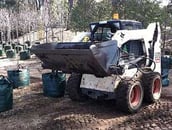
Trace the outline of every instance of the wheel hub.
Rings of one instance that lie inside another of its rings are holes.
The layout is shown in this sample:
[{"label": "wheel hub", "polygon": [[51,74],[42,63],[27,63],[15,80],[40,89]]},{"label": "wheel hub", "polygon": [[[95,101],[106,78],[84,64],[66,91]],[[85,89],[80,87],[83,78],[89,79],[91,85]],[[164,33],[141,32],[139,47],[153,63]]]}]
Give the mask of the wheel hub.
[{"label": "wheel hub", "polygon": [[153,96],[155,99],[158,99],[160,95],[161,91],[161,84],[160,86],[161,82],[159,78],[156,78],[154,81],[152,90]]},{"label": "wheel hub", "polygon": [[139,85],[136,85],[136,87],[135,85],[131,91],[130,98],[130,102],[132,106],[132,107],[136,107],[140,102],[141,98],[141,90]]}]

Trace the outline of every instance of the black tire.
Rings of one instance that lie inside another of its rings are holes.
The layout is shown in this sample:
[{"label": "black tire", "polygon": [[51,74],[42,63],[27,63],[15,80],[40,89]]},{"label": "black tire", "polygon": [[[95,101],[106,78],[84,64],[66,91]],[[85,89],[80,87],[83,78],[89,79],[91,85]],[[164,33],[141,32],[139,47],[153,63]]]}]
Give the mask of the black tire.
[{"label": "black tire", "polygon": [[82,74],[72,73],[67,82],[67,87],[66,85],[68,93],[71,100],[76,101],[82,101],[86,99],[86,96],[82,94],[80,87],[81,80],[82,76]]},{"label": "black tire", "polygon": [[144,95],[144,101],[148,103],[153,103],[159,100],[161,95],[162,87],[161,77],[159,73],[157,72],[151,72],[147,74],[144,74],[143,79]]},{"label": "black tire", "polygon": [[121,81],[121,82],[116,90],[116,106],[118,109],[128,113],[136,113],[140,108],[142,104],[143,98],[143,94],[144,92],[140,82],[138,81]]}]

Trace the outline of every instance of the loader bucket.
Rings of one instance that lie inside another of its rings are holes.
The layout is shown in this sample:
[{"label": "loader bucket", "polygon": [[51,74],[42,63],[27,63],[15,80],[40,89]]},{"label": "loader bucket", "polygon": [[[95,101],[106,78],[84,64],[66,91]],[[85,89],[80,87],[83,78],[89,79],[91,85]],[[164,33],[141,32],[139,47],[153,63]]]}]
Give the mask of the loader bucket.
[{"label": "loader bucket", "polygon": [[109,74],[108,70],[110,65],[113,64],[117,64],[118,59],[117,54],[117,45],[116,41],[110,41],[106,42],[100,43],[97,44],[77,42],[78,43],[70,43],[72,42],[66,43],[48,43],[32,46],[31,50],[43,63],[43,68],[59,70],[63,71],[65,73],[71,73],[73,72],[78,73],[89,74],[93,74],[100,77],[108,76]]}]

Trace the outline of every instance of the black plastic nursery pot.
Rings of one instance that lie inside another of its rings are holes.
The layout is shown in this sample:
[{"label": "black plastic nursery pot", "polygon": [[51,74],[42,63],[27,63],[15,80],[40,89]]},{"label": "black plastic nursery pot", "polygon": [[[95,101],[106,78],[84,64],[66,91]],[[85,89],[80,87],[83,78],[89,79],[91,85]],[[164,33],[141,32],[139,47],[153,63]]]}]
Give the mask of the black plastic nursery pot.
[{"label": "black plastic nursery pot", "polygon": [[16,52],[17,53],[21,52],[23,50],[23,46],[19,45],[18,44],[15,48]]},{"label": "black plastic nursery pot", "polygon": [[16,55],[14,50],[12,49],[8,50],[6,52],[6,57],[9,58],[14,58]]},{"label": "black plastic nursery pot", "polygon": [[0,112],[6,111],[10,109],[12,109],[13,105],[13,88],[9,80],[5,77],[1,75],[0,76]]},{"label": "black plastic nursery pot", "polygon": [[20,53],[20,60],[25,60],[30,59],[30,52],[26,50],[22,51]]},{"label": "black plastic nursery pot", "polygon": [[48,73],[42,74],[43,90],[44,95],[50,97],[60,97],[64,96],[66,83],[66,75],[61,72],[55,72],[57,73],[51,72],[53,73]]},{"label": "black plastic nursery pot", "polygon": [[13,70],[9,70],[7,71],[8,79],[12,82],[13,88],[15,88],[29,86],[30,82],[30,76],[29,69],[15,69]]}]

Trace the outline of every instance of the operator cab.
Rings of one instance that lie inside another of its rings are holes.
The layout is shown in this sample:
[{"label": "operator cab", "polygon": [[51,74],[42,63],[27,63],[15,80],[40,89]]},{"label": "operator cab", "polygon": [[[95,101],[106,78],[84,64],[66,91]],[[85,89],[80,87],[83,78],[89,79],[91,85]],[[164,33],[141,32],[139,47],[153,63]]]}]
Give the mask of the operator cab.
[{"label": "operator cab", "polygon": [[[145,46],[144,41],[143,39],[140,39],[136,40],[130,40],[126,42],[126,43],[121,46],[120,57],[119,63],[120,65],[128,63],[132,65],[134,64],[138,66],[138,67],[142,67],[146,65],[146,58],[145,60],[146,54],[146,50]],[[133,67],[135,67],[134,65]]]},{"label": "operator cab", "polygon": [[137,21],[131,20],[111,20],[109,21],[105,21],[95,22],[90,24],[91,40],[91,41],[96,42],[96,41],[99,42],[111,40],[112,37],[117,30],[130,30],[143,29],[142,23]]},{"label": "operator cab", "polygon": [[121,30],[132,30],[143,29],[143,27],[142,23],[137,21],[131,20],[121,20]]}]

